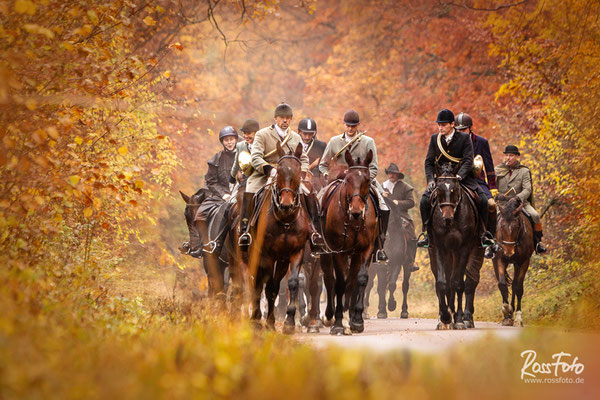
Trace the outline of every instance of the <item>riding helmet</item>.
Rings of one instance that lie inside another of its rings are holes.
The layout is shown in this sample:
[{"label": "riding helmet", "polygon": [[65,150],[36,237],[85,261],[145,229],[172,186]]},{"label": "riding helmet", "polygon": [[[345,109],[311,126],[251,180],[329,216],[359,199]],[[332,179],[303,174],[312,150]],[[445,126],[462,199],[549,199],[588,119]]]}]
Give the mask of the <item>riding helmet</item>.
[{"label": "riding helmet", "polygon": [[436,123],[447,123],[454,122],[455,118],[453,112],[448,109],[443,109],[438,113]]},{"label": "riding helmet", "polygon": [[298,131],[313,133],[317,131],[317,125],[315,121],[313,119],[309,118],[305,118],[301,120],[300,121],[298,125]]},{"label": "riding helmet", "polygon": [[461,112],[455,119],[455,128],[459,130],[465,129],[467,128],[471,128],[473,124],[472,117],[471,119],[470,115],[463,112]]},{"label": "riding helmet", "polygon": [[227,126],[222,129],[221,130],[219,134],[219,140],[222,142],[225,137],[232,136],[238,137],[237,131],[231,126]]},{"label": "riding helmet", "polygon": [[359,124],[360,120],[359,118],[359,114],[354,110],[350,110],[345,113],[344,118],[344,123],[349,126],[354,126]]},{"label": "riding helmet", "polygon": [[250,118],[244,122],[240,130],[243,132],[257,132],[260,128],[259,129],[259,124],[257,120]]},{"label": "riding helmet", "polygon": [[286,117],[293,117],[293,112],[291,107],[289,104],[282,102],[276,108],[274,113],[274,117],[279,117],[277,116]]}]

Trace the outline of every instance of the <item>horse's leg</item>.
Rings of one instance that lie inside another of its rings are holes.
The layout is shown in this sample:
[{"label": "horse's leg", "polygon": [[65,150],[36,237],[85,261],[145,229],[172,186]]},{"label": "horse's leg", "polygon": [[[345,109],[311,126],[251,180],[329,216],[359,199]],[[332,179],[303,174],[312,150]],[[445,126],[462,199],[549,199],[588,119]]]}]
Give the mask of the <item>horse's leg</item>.
[{"label": "horse's leg", "polygon": [[479,282],[479,272],[483,264],[483,249],[480,249],[478,246],[474,246],[468,261],[465,285],[465,303],[464,322],[466,328],[474,328],[474,299],[476,288]]},{"label": "horse's leg", "polygon": [[465,329],[463,307],[463,297],[465,289],[465,283],[464,279],[466,267],[470,252],[461,252],[457,257],[457,261],[452,272],[451,287],[452,285],[452,292],[456,294],[456,312],[454,316],[454,329],[458,329],[460,330]]},{"label": "horse's leg", "polygon": [[447,288],[449,285],[447,284],[445,271],[439,246],[429,248],[432,269],[435,269],[436,287],[436,292],[438,299],[440,321],[437,327],[438,330],[449,329],[449,325],[452,321],[451,315],[448,311],[448,305],[446,301],[447,297]]},{"label": "horse's leg", "polygon": [[291,273],[288,280],[288,284],[290,296],[290,300],[286,312],[287,316],[284,322],[283,332],[287,334],[292,334],[295,330],[295,322],[296,306],[299,290],[299,274],[304,251],[304,247],[295,254],[291,255],[290,260],[286,268],[289,266]]},{"label": "horse's leg", "polygon": [[522,327],[523,325],[521,309],[521,304],[522,298],[524,291],[524,279],[530,263],[530,259],[528,258],[520,265],[517,267],[515,264],[515,278],[513,284],[513,293],[516,293],[517,299],[517,305],[516,309],[514,322],[514,326]]},{"label": "horse's leg", "polygon": [[411,273],[412,273],[411,268],[413,266],[404,264],[403,267],[403,276],[402,287],[403,299],[401,313],[401,318],[405,319],[408,318],[407,295],[409,288],[409,284]]},{"label": "horse's leg", "polygon": [[335,319],[330,331],[331,335],[340,335],[348,333],[345,329],[343,323],[344,301],[344,293],[346,289],[346,280],[344,274],[344,267],[343,265],[346,261],[346,257],[336,253],[333,257],[333,263],[335,275],[335,295],[336,299],[335,310]]},{"label": "horse's leg", "polygon": [[319,272],[320,268],[320,261],[314,260],[311,264],[310,275],[306,269],[306,280],[308,281],[310,304],[308,313],[309,317],[307,333],[318,333],[319,329],[318,318],[319,318],[320,298],[319,284],[320,274]]},{"label": "horse's leg", "polygon": [[368,310],[370,301],[370,297],[371,291],[374,285],[375,278],[377,275],[377,268],[374,266],[378,264],[374,264],[368,271],[368,281],[367,286],[365,291],[364,306],[363,318],[368,318]]},{"label": "horse's leg", "polygon": [[333,325],[334,310],[335,304],[335,278],[333,270],[333,256],[325,254],[321,256],[321,267],[323,272],[324,284],[326,289],[327,303],[325,313],[325,318],[323,321],[324,326],[329,327]]},{"label": "horse's leg", "polygon": [[270,259],[267,263],[263,264],[265,271],[266,278],[265,293],[266,298],[267,302],[267,316],[266,320],[267,324],[267,328],[274,330],[275,320],[275,301],[279,291],[281,280],[276,280],[276,272],[279,267],[275,267],[275,263]]},{"label": "horse's leg", "polygon": [[498,287],[502,297],[502,309],[503,317],[502,326],[508,326],[513,324],[512,315],[513,311],[508,303],[508,296],[507,273],[507,266],[502,259],[501,255],[497,255],[497,256],[493,258],[493,263],[495,272],[498,282]]},{"label": "horse's leg", "polygon": [[[386,299],[389,275],[387,266],[383,265],[377,265],[377,274],[376,272],[378,282],[377,286],[378,300],[378,309],[377,318],[387,318],[387,306]],[[372,269],[376,265],[371,265],[368,269]],[[359,274],[360,277],[360,271]]]},{"label": "horse's leg", "polygon": [[[364,308],[363,302],[365,290],[368,280],[368,259],[371,253],[371,249],[361,255],[358,259],[360,263],[360,267],[356,281],[357,300],[354,306],[355,310],[354,317],[350,322],[350,325],[352,332],[360,333],[364,331],[364,321],[362,317],[362,312]],[[385,285],[383,285],[383,297],[385,302]]]},{"label": "horse's leg", "polygon": [[260,268],[258,268],[254,277],[253,286],[253,310],[251,318],[255,323],[257,327],[260,327],[260,322],[262,315],[260,304],[264,283],[263,270]]},{"label": "horse's leg", "polygon": [[286,314],[287,305],[289,296],[288,287],[288,277],[287,271],[282,278],[278,287],[278,291],[276,299],[276,304],[274,312],[275,320],[279,321],[283,320]]},{"label": "horse's leg", "polygon": [[394,296],[395,291],[397,287],[397,282],[402,266],[402,261],[396,256],[392,255],[390,262],[391,266],[388,271],[387,278],[387,288],[389,292],[389,298],[388,302],[387,307],[389,311],[393,311],[397,308],[397,303]]}]

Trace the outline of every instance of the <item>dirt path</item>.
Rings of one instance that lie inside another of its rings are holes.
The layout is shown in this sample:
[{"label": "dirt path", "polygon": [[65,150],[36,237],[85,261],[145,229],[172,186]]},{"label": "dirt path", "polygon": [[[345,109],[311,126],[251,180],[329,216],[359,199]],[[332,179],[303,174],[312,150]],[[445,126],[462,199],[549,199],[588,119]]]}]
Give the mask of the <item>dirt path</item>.
[{"label": "dirt path", "polygon": [[363,333],[346,336],[333,336],[329,334],[329,328],[322,328],[318,334],[297,333],[293,336],[299,341],[312,344],[318,347],[323,347],[333,345],[348,348],[367,348],[371,350],[384,351],[404,349],[428,352],[435,352],[444,350],[452,346],[479,339],[489,334],[493,334],[504,339],[511,339],[516,337],[522,332],[524,328],[508,327],[502,326],[498,323],[476,321],[476,329],[462,330],[436,331],[438,321],[434,319],[421,319],[415,318],[409,319],[389,318],[387,319],[369,319],[365,321],[365,329]]}]

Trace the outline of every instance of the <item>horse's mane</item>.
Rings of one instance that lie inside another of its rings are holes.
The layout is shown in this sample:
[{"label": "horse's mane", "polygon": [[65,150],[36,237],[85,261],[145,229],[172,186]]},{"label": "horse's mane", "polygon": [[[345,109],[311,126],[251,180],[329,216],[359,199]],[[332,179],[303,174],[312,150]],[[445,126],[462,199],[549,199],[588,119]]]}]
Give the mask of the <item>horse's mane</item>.
[{"label": "horse's mane", "polygon": [[456,175],[455,168],[451,163],[444,163],[446,164],[442,164],[440,168],[440,176],[454,176]]},{"label": "horse's mane", "polygon": [[504,220],[510,221],[517,217],[516,209],[517,210],[522,204],[522,200],[518,197],[513,197],[507,202],[503,208],[501,208],[501,213]]}]

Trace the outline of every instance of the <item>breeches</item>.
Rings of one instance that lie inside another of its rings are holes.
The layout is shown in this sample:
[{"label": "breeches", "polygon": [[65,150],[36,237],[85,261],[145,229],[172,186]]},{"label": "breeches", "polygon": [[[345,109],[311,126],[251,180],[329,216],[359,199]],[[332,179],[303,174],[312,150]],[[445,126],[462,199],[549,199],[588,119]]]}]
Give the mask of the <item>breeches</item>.
[{"label": "breeches", "polygon": [[531,205],[532,204],[525,204],[523,207],[525,212],[530,215],[535,225],[536,224],[540,224],[541,222],[541,220],[539,214]]}]

